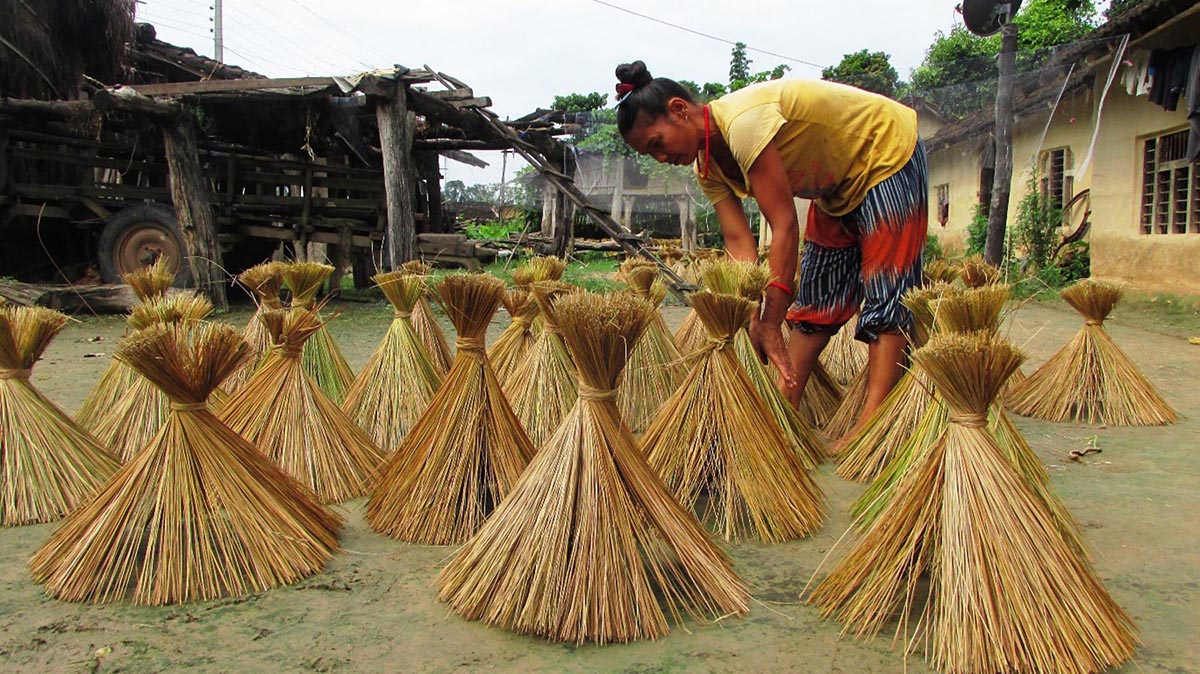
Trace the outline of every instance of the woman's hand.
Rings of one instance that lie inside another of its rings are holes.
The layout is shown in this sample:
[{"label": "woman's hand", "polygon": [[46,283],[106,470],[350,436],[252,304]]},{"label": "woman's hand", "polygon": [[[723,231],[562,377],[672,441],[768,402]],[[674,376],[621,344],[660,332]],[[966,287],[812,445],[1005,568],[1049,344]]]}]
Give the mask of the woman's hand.
[{"label": "woman's hand", "polygon": [[[751,342],[761,362],[774,364],[779,372],[782,384],[787,387],[792,387],[795,383],[787,347],[783,339],[782,328],[782,319],[786,312],[786,303],[773,301],[773,296],[782,292],[770,287],[765,295],[762,316],[757,311],[752,313],[749,331]],[[778,307],[782,303],[782,312]]]}]

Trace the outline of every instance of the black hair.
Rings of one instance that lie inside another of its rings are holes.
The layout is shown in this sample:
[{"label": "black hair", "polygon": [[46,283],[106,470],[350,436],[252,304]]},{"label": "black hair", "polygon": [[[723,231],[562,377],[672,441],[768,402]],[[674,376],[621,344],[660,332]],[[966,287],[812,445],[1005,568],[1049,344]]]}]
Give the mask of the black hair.
[{"label": "black hair", "polygon": [[637,60],[632,63],[619,65],[615,72],[617,79],[623,84],[632,85],[633,89],[617,106],[617,123],[619,132],[624,136],[632,129],[639,113],[644,111],[652,119],[666,114],[668,102],[671,98],[678,97],[690,102],[695,102],[691,92],[673,79],[652,77],[643,61]]}]

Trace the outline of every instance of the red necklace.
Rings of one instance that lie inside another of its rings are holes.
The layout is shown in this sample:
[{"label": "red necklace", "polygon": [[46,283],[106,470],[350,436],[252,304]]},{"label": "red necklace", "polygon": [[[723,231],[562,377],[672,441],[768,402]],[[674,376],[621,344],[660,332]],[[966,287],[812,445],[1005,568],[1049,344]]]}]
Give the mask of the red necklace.
[{"label": "red necklace", "polygon": [[707,179],[709,174],[709,168],[711,155],[710,148],[710,124],[709,107],[705,104],[702,108],[704,122],[705,138],[705,154],[704,165],[701,177],[703,179]]}]

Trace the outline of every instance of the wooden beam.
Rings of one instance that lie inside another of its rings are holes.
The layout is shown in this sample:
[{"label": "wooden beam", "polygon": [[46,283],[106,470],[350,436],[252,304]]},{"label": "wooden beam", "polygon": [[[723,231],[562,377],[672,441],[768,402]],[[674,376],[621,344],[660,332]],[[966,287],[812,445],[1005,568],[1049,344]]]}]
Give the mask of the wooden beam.
[{"label": "wooden beam", "polygon": [[440,151],[439,154],[455,161],[480,168],[487,168],[489,163],[469,153],[464,151],[448,149]]},{"label": "wooden beam", "polygon": [[376,112],[382,152],[387,218],[386,264],[392,269],[398,268],[402,263],[413,259],[414,253],[415,222],[413,208],[413,197],[415,178],[411,157],[413,144],[412,129],[409,124],[408,97],[399,92],[392,99],[376,99]]},{"label": "wooden beam", "polygon": [[97,109],[103,112],[112,111],[126,112],[143,115],[160,121],[171,122],[183,116],[185,109],[176,101],[159,101],[126,89],[121,90],[99,90],[93,97],[93,103]]},{"label": "wooden beam", "polygon": [[[258,91],[276,89],[312,88],[337,87],[337,83],[332,76],[283,78],[242,79],[131,85],[138,93],[148,96],[173,96],[193,94],[222,93],[241,91]],[[375,79],[392,81],[415,82],[426,82],[434,79],[432,74],[422,70],[410,70],[402,74],[382,76]]]},{"label": "wooden beam", "polygon": [[67,101],[48,101],[28,99],[0,98],[0,114],[8,114],[16,116],[30,115],[45,118],[65,118],[87,113],[94,109],[93,104],[89,100]]},{"label": "wooden beam", "polygon": [[425,229],[431,232],[439,233],[445,231],[445,227],[442,204],[441,181],[442,177],[437,153],[416,153],[415,157],[418,170],[426,185],[427,205],[425,223]]},{"label": "wooden beam", "polygon": [[210,204],[213,198],[209,193],[207,180],[202,173],[198,154],[195,130],[188,118],[180,118],[175,123],[163,125],[164,146],[169,172],[172,198],[179,227],[185,241],[187,260],[191,267],[195,286],[210,298],[215,309],[222,312],[228,310],[226,286],[221,274],[223,267],[213,214]]}]

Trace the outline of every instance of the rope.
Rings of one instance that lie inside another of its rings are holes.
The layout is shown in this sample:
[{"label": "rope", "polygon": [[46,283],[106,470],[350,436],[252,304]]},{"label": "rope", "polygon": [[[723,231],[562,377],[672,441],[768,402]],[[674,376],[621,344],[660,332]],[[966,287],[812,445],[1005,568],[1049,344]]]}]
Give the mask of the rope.
[{"label": "rope", "polygon": [[593,401],[610,401],[615,399],[617,395],[617,389],[607,389],[597,388],[581,383],[579,384],[578,397],[580,400]]},{"label": "rope", "polygon": [[484,338],[457,337],[456,342],[457,351],[475,354],[484,354],[486,345]]},{"label": "rope", "polygon": [[208,404],[206,401],[187,403],[182,403],[171,401],[169,409],[174,412],[194,412],[206,410],[208,409]]},{"label": "rope", "polygon": [[28,380],[31,376],[32,370],[30,367],[25,369],[6,369],[0,370],[0,380],[14,379],[21,380]]},{"label": "rope", "polygon": [[1099,320],[1094,320],[1090,319],[1085,321],[1085,326],[1102,326],[1103,321]]},{"label": "rope", "polygon": [[961,425],[968,428],[987,428],[987,413],[950,413],[948,422]]},{"label": "rope", "polygon": [[393,317],[397,319],[409,319],[412,317],[412,313],[410,311],[394,310]]}]

